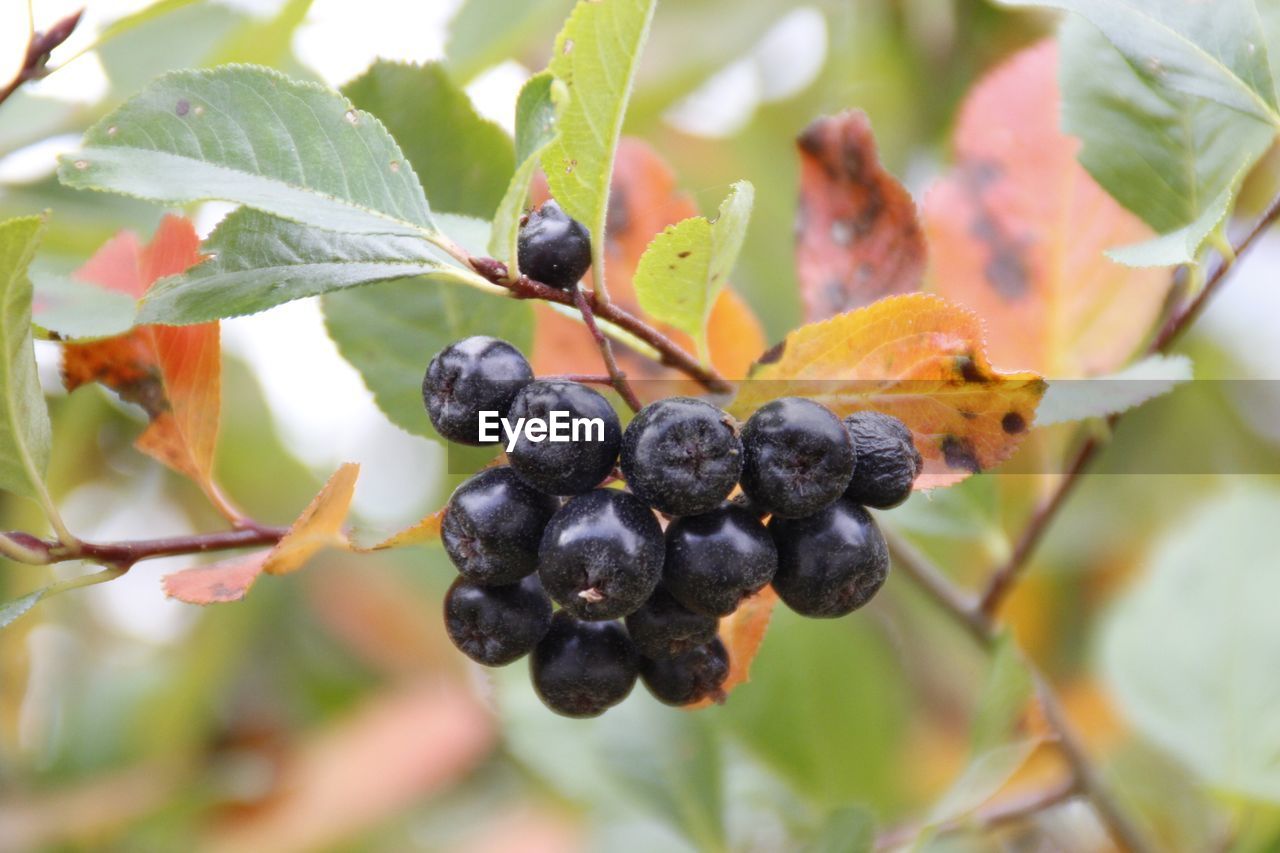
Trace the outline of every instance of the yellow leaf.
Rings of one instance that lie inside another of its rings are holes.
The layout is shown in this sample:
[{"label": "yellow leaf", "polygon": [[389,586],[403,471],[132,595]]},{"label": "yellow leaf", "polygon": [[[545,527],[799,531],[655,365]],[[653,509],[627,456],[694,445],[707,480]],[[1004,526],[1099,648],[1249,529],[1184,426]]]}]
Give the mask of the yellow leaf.
[{"label": "yellow leaf", "polygon": [[264,571],[269,574],[285,574],[299,569],[317,552],[327,547],[347,547],[348,543],[341,529],[347,517],[359,468],[356,463],[344,463],[333,475],[270,553],[264,566]]}]

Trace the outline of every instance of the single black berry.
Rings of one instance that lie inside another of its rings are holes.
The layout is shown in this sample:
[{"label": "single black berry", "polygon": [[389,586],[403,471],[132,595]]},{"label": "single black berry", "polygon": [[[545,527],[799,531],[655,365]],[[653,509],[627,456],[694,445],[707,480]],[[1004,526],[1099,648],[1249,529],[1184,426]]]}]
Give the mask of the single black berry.
[{"label": "single black berry", "polygon": [[739,506],[728,504],[721,508],[701,515],[678,518],[669,525],[666,532],[666,548],[663,582],[674,597],[689,609],[712,616],[725,616],[733,612],[742,600],[756,593],[770,582],[777,567],[778,556],[773,540],[756,515]]},{"label": "single black berry", "polygon": [[863,411],[846,416],[844,423],[854,441],[856,456],[854,473],[845,495],[859,504],[885,509],[901,505],[910,495],[913,483],[923,467],[922,456],[915,447],[912,433],[899,419],[879,412]]},{"label": "single black berry", "polygon": [[519,232],[518,241],[518,264],[521,272],[534,280],[550,286],[565,289],[573,288],[591,265],[591,248],[590,233],[584,225],[566,214],[554,200],[548,200],[538,209],[529,213]]},{"label": "single black berry", "polygon": [[518,583],[504,586],[482,586],[457,578],[445,596],[444,611],[446,630],[453,643],[472,660],[488,666],[500,666],[510,663],[531,652],[547,632],[552,618],[552,606],[536,575],[531,575]]},{"label": "single black berry", "polygon": [[876,523],[865,509],[849,499],[841,499],[812,516],[798,519],[772,518],[768,526],[778,548],[778,568],[772,582],[775,591],[790,608],[804,616],[829,618],[843,616],[866,604],[883,585],[890,567],[886,543]]},{"label": "single black berry", "polygon": [[641,608],[626,617],[625,625],[640,654],[651,659],[663,659],[675,657],[707,643],[715,638],[719,620],[714,616],[696,613],[680,603],[660,584]]},{"label": "single black berry", "polygon": [[717,638],[674,658],[664,659],[641,658],[639,664],[640,675],[651,694],[662,703],[677,706],[689,705],[705,699],[721,702],[724,697],[722,686],[729,673],[729,661],[727,652],[721,641]]},{"label": "single black berry", "polygon": [[493,411],[499,418],[506,415],[517,392],[533,379],[533,372],[527,360],[514,346],[500,339],[484,336],[473,336],[449,345],[434,356],[425,373],[422,389],[423,399],[432,424],[440,435],[450,441],[472,445],[495,444],[501,437],[500,429],[489,433],[499,437],[492,441],[480,441],[480,411]]},{"label": "single black berry", "polygon": [[547,707],[561,715],[581,718],[598,716],[627,697],[634,685],[638,672],[638,658],[635,648],[621,624],[615,621],[595,622],[579,622],[562,609],[552,618],[550,628],[530,657],[530,672],[535,691]]},{"label": "single black berry", "polygon": [[510,408],[508,420],[518,425],[519,420],[545,422],[546,430],[532,434],[523,428],[508,455],[511,466],[521,478],[534,487],[549,494],[565,496],[584,493],[599,485],[615,466],[621,442],[622,431],[618,416],[605,397],[587,386],[570,381],[538,380],[528,384],[517,394]]},{"label": "single black berry", "polygon": [[603,620],[620,618],[640,608],[653,592],[661,576],[664,550],[662,530],[651,510],[632,494],[612,489],[600,489],[569,499],[549,522],[543,535],[539,552],[538,570],[544,586],[554,600],[578,619]]},{"label": "single black berry", "polygon": [[670,515],[694,515],[715,509],[729,494],[737,483],[742,467],[742,447],[733,420],[719,409],[703,401],[686,397],[673,397],[654,402],[640,411],[627,427],[622,443],[620,465],[630,490],[651,506]]},{"label": "single black berry", "polygon": [[483,469],[458,487],[450,498],[441,527],[443,545],[453,563],[467,580],[484,585],[514,584],[537,569],[538,550],[544,529],[558,508],[558,500],[527,485],[507,466]]},{"label": "single black berry", "polygon": [[789,397],[772,401],[755,412],[743,429],[744,464],[741,481],[742,488],[755,505],[778,516],[793,518],[811,515],[837,499],[846,489],[854,469],[855,457],[853,441],[839,418],[820,404],[803,398]]}]

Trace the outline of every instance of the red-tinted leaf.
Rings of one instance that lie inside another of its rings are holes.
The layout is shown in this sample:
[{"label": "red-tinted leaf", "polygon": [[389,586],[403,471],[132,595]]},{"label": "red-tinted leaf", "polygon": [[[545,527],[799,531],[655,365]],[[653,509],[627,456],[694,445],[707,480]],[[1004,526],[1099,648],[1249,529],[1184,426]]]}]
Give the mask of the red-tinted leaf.
[{"label": "red-tinted leaf", "polygon": [[166,595],[186,603],[203,605],[238,601],[244,598],[249,589],[261,574],[266,560],[271,553],[268,549],[207,565],[184,570],[167,575],[161,581]]}]

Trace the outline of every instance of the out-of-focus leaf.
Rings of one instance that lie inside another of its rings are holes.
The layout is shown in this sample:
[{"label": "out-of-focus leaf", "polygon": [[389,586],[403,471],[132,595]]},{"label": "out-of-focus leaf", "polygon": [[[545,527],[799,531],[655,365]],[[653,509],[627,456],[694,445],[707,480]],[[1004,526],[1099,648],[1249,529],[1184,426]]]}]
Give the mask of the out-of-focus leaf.
[{"label": "out-of-focus leaf", "polygon": [[899,417],[913,432],[917,447],[926,460],[917,489],[950,485],[973,473],[989,470],[1010,456],[1027,433],[1046,383],[1034,373],[999,373],[992,368],[984,351],[982,323],[971,311],[930,294],[907,294],[884,299],[864,308],[799,328],[761,360],[728,408],[731,413],[743,420],[765,403],[784,396],[803,396],[819,401],[841,416],[869,408]]},{"label": "out-of-focus leaf", "polygon": [[448,40],[445,48],[446,62],[453,76],[460,82],[465,83],[487,68],[509,58],[517,48],[545,32],[548,41],[571,7],[571,0],[464,0],[450,23]]},{"label": "out-of-focus leaf", "polygon": [[797,229],[796,262],[807,321],[821,320],[850,309],[861,307],[885,296],[917,290],[923,280],[927,251],[914,202],[908,192],[880,163],[869,120],[861,110],[815,120],[796,140],[801,158],[800,196]]},{"label": "out-of-focus leaf", "polygon": [[539,164],[540,155],[554,137],[559,111],[568,97],[568,90],[547,70],[531,77],[521,89],[516,102],[515,147],[516,169],[494,215],[489,251],[497,259],[505,263],[511,273],[518,270],[517,242],[520,222],[532,179]]},{"label": "out-of-focus leaf", "polygon": [[1038,411],[1035,425],[1039,426],[1105,416],[1125,411],[1171,391],[1178,385],[1192,379],[1191,361],[1185,356],[1152,355],[1109,376],[1075,380],[1070,379],[1050,381]]},{"label": "out-of-focus leaf", "polygon": [[641,308],[653,318],[681,330],[694,339],[701,353],[707,353],[706,328],[714,304],[726,282],[741,249],[754,199],[754,188],[746,181],[735,183],[721,205],[714,223],[702,217],[690,218],[668,227],[651,242],[641,257],[633,279],[633,285]]},{"label": "out-of-focus leaf", "polygon": [[380,122],[332,90],[292,80],[268,69],[251,66],[227,66],[209,71],[183,71],[166,74],[88,130],[82,150],[63,158],[58,175],[70,187],[120,192],[170,204],[216,199],[238,203],[318,228],[372,234],[431,235],[436,229],[414,170]]},{"label": "out-of-focus leaf", "polygon": [[1280,655],[1280,624],[1274,617],[1274,603],[1280,596],[1280,573],[1275,572],[1275,555],[1280,546],[1275,520],[1280,512],[1280,494],[1263,488],[1239,488],[1204,503],[1191,518],[1175,524],[1150,559],[1147,572],[1113,610],[1103,628],[1101,642],[1101,671],[1125,715],[1141,733],[1187,766],[1212,789],[1261,800],[1280,803],[1280,777],[1276,772],[1276,757],[1280,752],[1280,683],[1274,675]]},{"label": "out-of-focus leaf", "polygon": [[514,170],[513,143],[499,126],[479,115],[465,92],[457,86],[441,64],[412,65],[379,60],[360,76],[343,86],[343,92],[357,108],[368,112],[380,119],[417,173],[433,209],[487,219],[493,215]]},{"label": "out-of-focus leaf", "polygon": [[967,97],[954,133],[957,166],[925,197],[925,228],[931,252],[931,290],[974,309],[985,321],[991,361],[1001,368],[1039,371],[1051,377],[1082,377],[1108,372],[1122,366],[1146,336],[1159,315],[1172,280],[1169,271],[1128,269],[1106,258],[1104,249],[1148,238],[1150,230],[1103,191],[1075,159],[1080,143],[1060,132],[1056,45],[1047,41],[1020,52],[986,75]]},{"label": "out-of-focus leaf", "polygon": [[51,440],[50,421],[36,367],[31,327],[33,289],[28,270],[37,248],[44,225],[42,217],[24,217],[0,223],[0,489],[31,497],[44,494],[43,476],[48,464]]},{"label": "out-of-focus leaf", "polygon": [[604,3],[580,0],[557,38],[548,69],[569,89],[569,99],[561,114],[558,133],[541,155],[550,190],[565,211],[588,227],[593,241],[593,259],[598,263],[603,259],[610,186],[616,151],[639,57],[654,12],[655,0],[610,0]]},{"label": "out-of-focus leaf", "polygon": [[875,838],[874,831],[875,823],[873,815],[868,809],[856,806],[837,810],[828,817],[819,829],[815,838],[803,848],[806,853],[871,853],[874,847]]},{"label": "out-of-focus leaf", "polygon": [[31,276],[34,283],[33,322],[37,335],[43,339],[59,340],[104,337],[122,334],[133,326],[136,310],[135,300],[124,293],[108,290],[70,277],[38,273]]},{"label": "out-of-focus leaf", "polygon": [[1132,813],[1141,819],[1152,839],[1170,853],[1196,853],[1213,847],[1224,835],[1226,828],[1217,816],[1210,796],[1187,770],[1163,753],[1139,741],[1124,744],[1110,755],[1104,771],[1110,783]]},{"label": "out-of-focus leaf", "polygon": [[240,24],[204,62],[209,65],[219,65],[235,63],[246,63],[270,66],[277,66],[290,56],[294,33],[303,22],[311,8],[313,0],[286,0],[273,17],[263,20],[251,18]]}]

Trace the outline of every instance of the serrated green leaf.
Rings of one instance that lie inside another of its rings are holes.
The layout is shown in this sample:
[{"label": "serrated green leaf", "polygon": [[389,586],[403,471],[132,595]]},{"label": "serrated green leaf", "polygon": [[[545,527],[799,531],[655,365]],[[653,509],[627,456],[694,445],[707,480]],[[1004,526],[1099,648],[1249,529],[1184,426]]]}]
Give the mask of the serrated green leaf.
[{"label": "serrated green leaf", "polygon": [[400,146],[419,177],[433,209],[487,219],[492,216],[514,169],[513,145],[506,133],[496,124],[480,116],[464,91],[455,84],[443,66],[435,62],[421,66],[380,60],[342,88],[355,106],[378,117]]},{"label": "serrated green leaf", "polygon": [[398,146],[375,116],[355,109],[342,95],[317,85],[297,82],[268,69],[251,66],[226,66],[208,71],[181,71],[164,75],[86,132],[83,151],[62,158],[58,176],[71,187],[119,192],[171,204],[216,199],[237,203],[318,228],[359,233],[417,235],[434,233],[435,227],[417,176]]},{"label": "serrated green leaf", "polygon": [[5,628],[30,610],[42,599],[48,588],[39,589],[13,600],[0,604],[0,629]]},{"label": "serrated green leaf", "polygon": [[135,301],[125,294],[63,276],[34,272],[30,275],[34,283],[33,330],[38,338],[64,340],[107,337],[123,333],[133,325],[136,309]]},{"label": "serrated green leaf", "polygon": [[51,440],[51,427],[44,397],[37,373],[31,327],[33,287],[28,272],[44,227],[43,217],[31,216],[0,222],[0,489],[33,498],[44,496],[43,476],[48,464]]},{"label": "serrated green leaf", "polygon": [[461,5],[451,21],[445,51],[447,64],[453,76],[460,82],[468,81],[487,68],[509,58],[523,44],[538,40],[537,34],[544,32],[548,41],[572,4],[570,0],[468,0]]},{"label": "serrated green leaf", "polygon": [[1205,241],[1231,208],[1240,182],[1274,140],[1275,128],[1251,116],[1210,100],[1166,87],[1159,78],[1132,65],[1097,28],[1080,18],[1067,20],[1060,33],[1064,129],[1082,139],[1079,159],[1092,176],[1116,199],[1163,235],[1152,241],[1111,252],[1116,259],[1134,266],[1168,265],[1193,262]]},{"label": "serrated green leaf", "polygon": [[740,181],[733,185],[729,194],[722,203],[714,224],[701,217],[694,217],[669,226],[650,243],[641,257],[634,279],[635,288],[641,308],[652,317],[677,328],[694,338],[705,359],[706,355],[706,325],[717,296],[725,284],[742,247],[753,204],[754,190],[750,182]]},{"label": "serrated green leaf", "polygon": [[548,68],[569,89],[569,99],[560,118],[558,134],[543,153],[542,162],[551,192],[564,210],[589,228],[592,237],[596,276],[600,276],[611,177],[616,150],[642,47],[654,12],[655,0],[580,0],[557,38]]},{"label": "serrated green leaf", "polygon": [[1036,425],[1041,426],[1106,416],[1128,410],[1172,391],[1174,387],[1192,379],[1192,364],[1186,356],[1151,355],[1109,376],[1086,379],[1050,380],[1036,415]]},{"label": "serrated green leaf", "polygon": [[539,156],[554,137],[560,112],[568,97],[566,88],[547,70],[530,78],[521,89],[516,103],[516,170],[495,213],[489,251],[495,258],[504,262],[513,273],[518,272],[517,255],[517,241],[520,221],[532,179],[539,162]]}]

